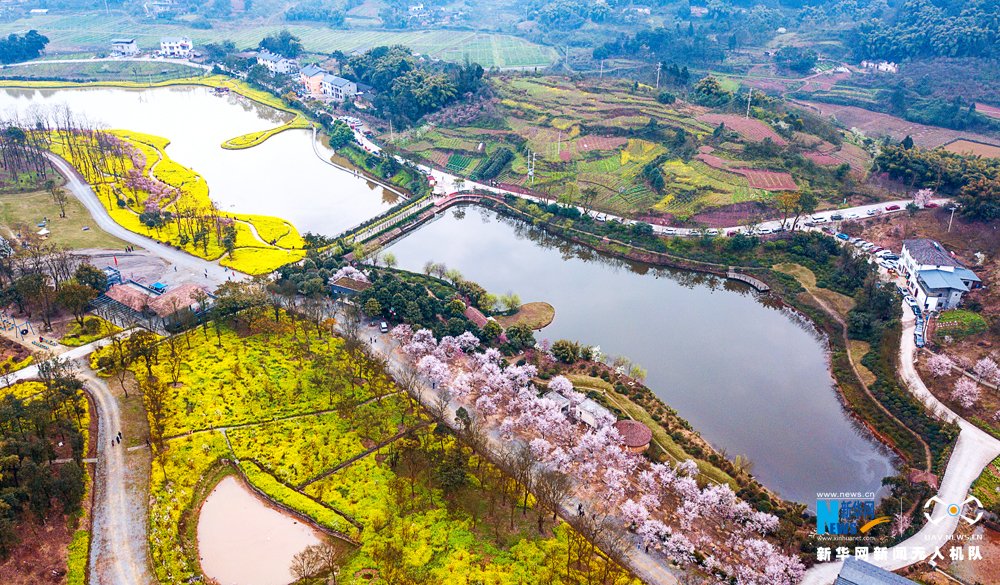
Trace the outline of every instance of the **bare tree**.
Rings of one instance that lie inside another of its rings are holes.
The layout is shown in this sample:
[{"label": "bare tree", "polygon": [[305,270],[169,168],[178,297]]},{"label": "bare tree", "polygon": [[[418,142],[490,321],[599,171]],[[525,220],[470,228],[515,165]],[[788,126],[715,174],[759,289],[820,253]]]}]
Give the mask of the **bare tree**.
[{"label": "bare tree", "polygon": [[547,511],[552,511],[552,521],[556,520],[559,509],[572,493],[573,482],[568,475],[555,470],[545,470],[537,475],[534,484],[534,494],[539,503],[538,510],[538,529],[541,534],[544,516]]}]

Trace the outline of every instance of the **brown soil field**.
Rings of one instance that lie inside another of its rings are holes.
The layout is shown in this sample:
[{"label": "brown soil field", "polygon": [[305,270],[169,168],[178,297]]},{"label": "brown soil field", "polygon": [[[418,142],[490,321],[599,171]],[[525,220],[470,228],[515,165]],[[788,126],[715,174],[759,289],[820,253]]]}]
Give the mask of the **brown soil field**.
[{"label": "brown soil field", "polygon": [[935,148],[952,141],[965,138],[988,144],[1000,145],[1000,140],[983,135],[919,124],[886,114],[879,113],[857,107],[798,100],[789,100],[790,103],[825,116],[834,116],[840,122],[849,128],[855,127],[863,131],[870,137],[888,135],[898,141],[909,135],[917,146],[925,148]]},{"label": "brown soil field", "polygon": [[950,152],[964,154],[978,155],[984,158],[1000,158],[1000,147],[969,140],[960,139],[948,143],[943,147]]}]

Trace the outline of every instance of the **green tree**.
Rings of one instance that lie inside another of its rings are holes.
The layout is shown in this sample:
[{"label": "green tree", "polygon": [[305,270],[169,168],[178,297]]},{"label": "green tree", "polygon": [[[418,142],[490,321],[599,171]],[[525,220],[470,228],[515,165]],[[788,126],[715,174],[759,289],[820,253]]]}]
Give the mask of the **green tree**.
[{"label": "green tree", "polygon": [[723,87],[719,80],[711,75],[709,75],[702,79],[695,85],[694,92],[695,101],[701,105],[711,107],[716,107],[724,105],[730,102],[733,98],[733,93]]},{"label": "green tree", "polygon": [[84,325],[83,317],[92,300],[97,297],[97,291],[85,285],[71,282],[62,285],[56,293],[55,298],[58,305],[64,309],[72,313],[80,326]]},{"label": "green tree", "polygon": [[104,272],[89,264],[81,264],[77,269],[74,276],[79,283],[92,289],[99,293],[104,292],[107,288],[107,278]]},{"label": "green tree", "polygon": [[297,57],[304,51],[304,47],[300,39],[287,30],[283,30],[279,33],[270,35],[261,40],[259,44],[259,48],[291,59]]},{"label": "green tree", "polygon": [[561,362],[568,364],[573,364],[578,360],[580,352],[580,347],[578,343],[563,339],[553,343],[551,350],[554,357]]},{"label": "green tree", "polygon": [[503,331],[502,327],[494,320],[490,320],[482,327],[482,333],[485,338],[489,340],[496,339]]},{"label": "green tree", "polygon": [[532,330],[524,324],[516,324],[507,328],[506,333],[508,339],[514,346],[523,348],[535,346],[535,339]]},{"label": "green tree", "polygon": [[330,137],[329,144],[331,148],[337,149],[353,143],[355,138],[353,130],[344,122],[337,120],[331,126],[329,130]]},{"label": "green tree", "polygon": [[379,302],[374,298],[370,298],[365,305],[365,313],[371,317],[376,317],[381,315],[383,310]]}]

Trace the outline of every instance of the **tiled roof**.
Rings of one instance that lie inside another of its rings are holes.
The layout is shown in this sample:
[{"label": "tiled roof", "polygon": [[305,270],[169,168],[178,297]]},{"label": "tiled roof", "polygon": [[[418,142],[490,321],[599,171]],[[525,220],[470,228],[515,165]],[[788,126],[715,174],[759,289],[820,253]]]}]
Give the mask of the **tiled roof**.
[{"label": "tiled roof", "polygon": [[162,317],[172,314],[178,310],[189,307],[197,303],[197,291],[205,292],[202,288],[194,284],[182,284],[153,299],[148,306],[158,315]]},{"label": "tiled roof", "polygon": [[964,292],[970,290],[957,275],[952,272],[934,269],[935,270],[922,270],[918,271],[919,278],[924,282],[929,289],[952,289]]},{"label": "tiled roof", "polygon": [[915,582],[885,570],[849,555],[833,585],[915,585]]},{"label": "tiled roof", "polygon": [[134,38],[117,38],[111,40],[112,45],[113,44],[129,44],[134,42]]},{"label": "tiled roof", "polygon": [[944,266],[964,267],[961,263],[954,259],[938,242],[928,239],[908,239],[903,241],[903,247],[905,247],[909,254],[917,263],[925,265]]},{"label": "tiled roof", "polygon": [[613,424],[627,447],[644,447],[650,443],[652,436],[651,430],[647,426],[640,422],[633,420],[620,420]]},{"label": "tiled roof", "polygon": [[300,70],[300,73],[308,77],[312,77],[321,74],[325,73],[323,69],[314,64],[309,65]]},{"label": "tiled roof", "polygon": [[596,418],[600,419],[602,417],[609,417],[613,419],[616,418],[614,414],[598,403],[588,398],[579,404],[578,408],[591,414]]},{"label": "tiled roof", "polygon": [[328,282],[329,285],[358,292],[362,292],[372,286],[371,283],[353,279],[345,276],[333,282]]},{"label": "tiled roof", "polygon": [[474,307],[470,306],[466,308],[464,313],[467,318],[481,328],[485,326],[488,320],[483,314],[483,313]]},{"label": "tiled roof", "polygon": [[105,293],[107,297],[140,313],[151,304],[152,298],[147,294],[135,287],[124,284],[119,284],[113,286]]}]

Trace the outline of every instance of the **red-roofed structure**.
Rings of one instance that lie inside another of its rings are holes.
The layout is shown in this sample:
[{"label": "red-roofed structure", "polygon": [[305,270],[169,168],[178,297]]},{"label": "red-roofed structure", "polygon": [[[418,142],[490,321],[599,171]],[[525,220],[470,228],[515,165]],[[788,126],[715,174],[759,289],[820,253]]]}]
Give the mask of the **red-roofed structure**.
[{"label": "red-roofed structure", "polygon": [[640,422],[633,420],[620,420],[614,423],[614,427],[622,438],[625,447],[630,451],[634,453],[643,453],[648,449],[652,436],[652,432],[647,426]]}]

